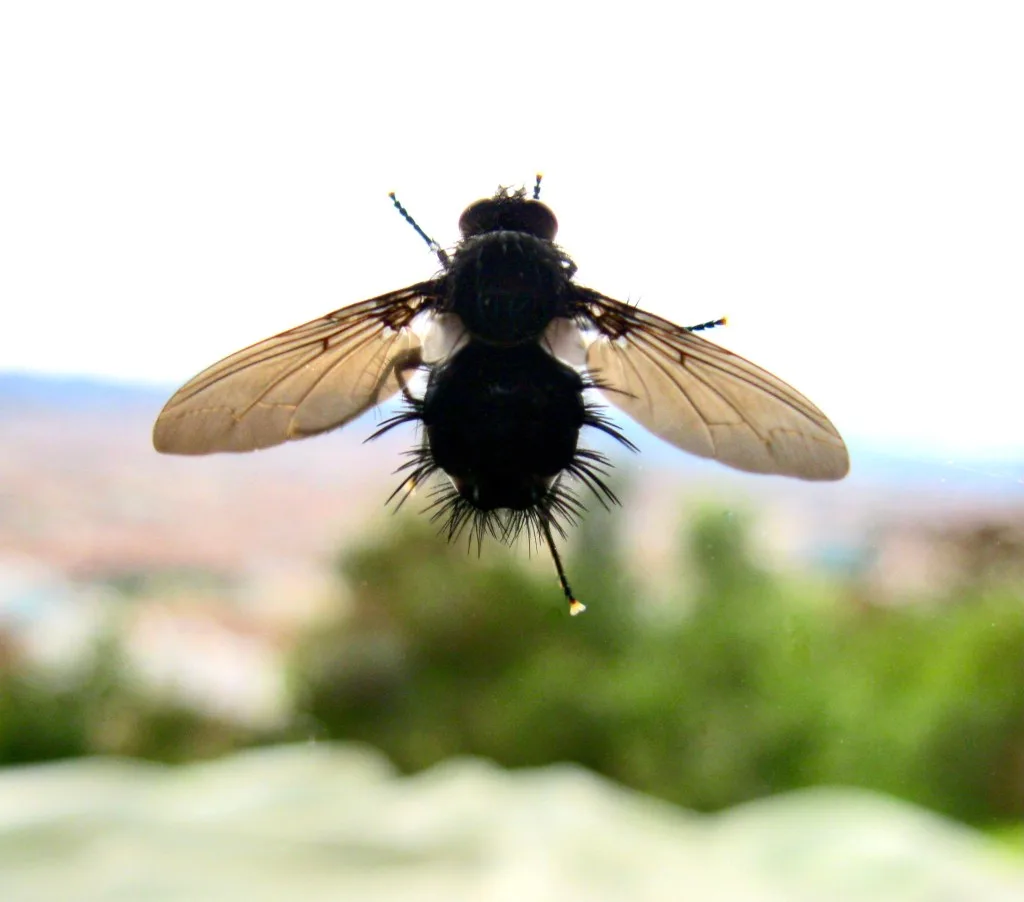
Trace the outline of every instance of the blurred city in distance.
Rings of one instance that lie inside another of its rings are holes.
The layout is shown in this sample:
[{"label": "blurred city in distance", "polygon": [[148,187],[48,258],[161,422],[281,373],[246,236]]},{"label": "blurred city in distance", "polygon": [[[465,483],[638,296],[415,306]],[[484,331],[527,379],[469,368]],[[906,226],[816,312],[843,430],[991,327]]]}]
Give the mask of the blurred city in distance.
[{"label": "blurred city in distance", "polygon": [[438,538],[415,497],[398,516],[383,507],[411,430],[365,445],[372,418],[333,435],[257,454],[187,459],[158,456],[149,445],[149,427],[164,397],[157,390],[10,376],[0,381],[0,686],[0,761],[10,764],[111,753],[171,762],[210,758],[244,746],[292,740],[356,739],[378,747],[402,770],[415,772],[455,755],[481,755],[511,768],[574,761],[629,786],[693,809],[713,811],[780,792],[821,785],[850,785],[884,792],[983,827],[1014,822],[1024,811],[1024,490],[1010,465],[901,460],[853,447],[853,472],[846,482],[827,486],[737,475],[646,441],[639,456],[617,458],[616,480],[625,507],[610,514],[596,508],[570,536],[566,561],[588,614],[568,620],[548,558],[486,542],[480,554]]}]

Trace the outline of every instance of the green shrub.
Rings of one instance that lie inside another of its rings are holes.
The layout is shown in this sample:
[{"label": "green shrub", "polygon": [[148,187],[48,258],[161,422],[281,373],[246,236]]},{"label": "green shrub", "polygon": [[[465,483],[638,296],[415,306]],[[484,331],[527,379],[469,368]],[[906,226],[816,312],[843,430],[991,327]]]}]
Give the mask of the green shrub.
[{"label": "green shrub", "polygon": [[697,517],[682,557],[689,571],[666,616],[649,617],[628,581],[616,538],[599,518],[571,558],[570,572],[591,608],[579,619],[566,616],[554,578],[521,566],[492,546],[479,559],[449,545],[416,520],[344,559],[341,568],[352,594],[350,615],[315,633],[295,658],[300,723],[319,736],[359,739],[377,745],[408,771],[453,755],[480,754],[512,767],[573,759],[640,790],[698,809],[714,810],[763,795],[816,784],[846,784],[881,790],[978,823],[1024,813],[1024,607],[1016,593],[972,590],[937,604],[895,607],[849,603],[863,589],[834,580],[781,578],[759,568],[747,546],[747,522],[728,511],[709,510]]}]

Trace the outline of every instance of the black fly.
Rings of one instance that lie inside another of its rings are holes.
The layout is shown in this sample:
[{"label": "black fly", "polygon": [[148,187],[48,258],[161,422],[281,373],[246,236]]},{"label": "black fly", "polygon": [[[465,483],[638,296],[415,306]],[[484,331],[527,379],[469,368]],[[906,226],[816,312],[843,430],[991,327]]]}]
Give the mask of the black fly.
[{"label": "black fly", "polygon": [[[583,510],[571,483],[584,484],[603,504],[617,502],[605,481],[607,458],[577,445],[581,428],[589,426],[633,446],[583,393],[594,388],[645,428],[682,449],[743,470],[817,480],[840,480],[848,470],[848,453],[837,431],[819,409],[780,379],[693,333],[722,324],[721,319],[685,328],[574,283],[575,264],[554,241],[558,225],[552,211],[539,201],[540,175],[532,194],[504,189],[469,206],[458,221],[462,237],[451,255],[425,234],[392,193],[393,204],[435,253],[443,269],[436,278],[339,310],[233,354],[193,378],[168,401],[154,427],[154,446],[161,452],[183,454],[250,451],[333,430],[402,391],[405,407],[377,430],[376,436],[403,422],[421,423],[425,435],[401,470],[407,475],[392,497],[405,497],[439,470],[449,479],[436,490],[430,509],[451,540],[468,527],[478,542],[486,534],[510,543],[523,531],[549,546],[571,614],[585,609],[570,590],[554,540]],[[418,398],[408,384],[417,371],[426,371],[426,389]]]}]

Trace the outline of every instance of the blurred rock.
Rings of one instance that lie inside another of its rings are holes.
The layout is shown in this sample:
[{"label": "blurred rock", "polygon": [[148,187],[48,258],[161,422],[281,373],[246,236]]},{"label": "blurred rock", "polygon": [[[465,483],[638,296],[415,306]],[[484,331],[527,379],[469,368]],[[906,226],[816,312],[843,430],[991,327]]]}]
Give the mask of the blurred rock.
[{"label": "blurred rock", "polygon": [[1010,902],[1024,898],[1024,866],[1005,858],[980,834],[903,804],[852,790],[810,791],[751,804],[717,816],[697,816],[622,789],[574,766],[510,773],[475,759],[451,762],[414,777],[399,777],[379,754],[361,747],[309,744],[248,752],[213,763],[175,769],[100,758],[0,772],[0,880],[4,902],[168,900],[383,900],[503,902],[524,899],[557,902],[699,899],[703,902],[889,902]]}]

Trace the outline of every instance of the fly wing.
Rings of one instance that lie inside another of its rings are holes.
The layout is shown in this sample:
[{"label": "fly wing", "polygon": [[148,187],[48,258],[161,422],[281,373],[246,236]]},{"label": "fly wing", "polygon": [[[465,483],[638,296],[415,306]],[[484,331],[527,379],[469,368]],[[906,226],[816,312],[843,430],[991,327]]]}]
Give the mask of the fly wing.
[{"label": "fly wing", "polygon": [[651,432],[683,450],[750,472],[785,475],[811,480],[840,480],[849,470],[848,452],[842,438],[824,413],[791,386],[748,361],[668,321],[587,289],[579,289],[585,318],[600,334],[587,349],[587,366],[610,401]]},{"label": "fly wing", "polygon": [[425,282],[350,306],[264,340],[229,356],[197,375],[171,397],[156,421],[153,434],[154,447],[160,452],[194,455],[226,451],[235,452],[250,451],[321,433],[341,426],[395,394],[401,387],[401,371],[418,366],[420,341],[409,325],[416,315],[431,308],[436,299],[434,282]]}]

